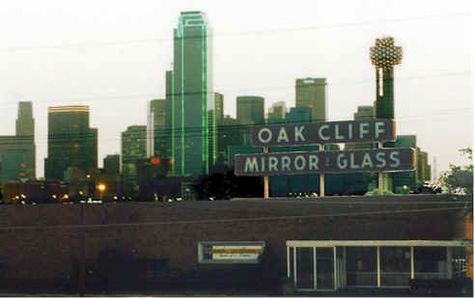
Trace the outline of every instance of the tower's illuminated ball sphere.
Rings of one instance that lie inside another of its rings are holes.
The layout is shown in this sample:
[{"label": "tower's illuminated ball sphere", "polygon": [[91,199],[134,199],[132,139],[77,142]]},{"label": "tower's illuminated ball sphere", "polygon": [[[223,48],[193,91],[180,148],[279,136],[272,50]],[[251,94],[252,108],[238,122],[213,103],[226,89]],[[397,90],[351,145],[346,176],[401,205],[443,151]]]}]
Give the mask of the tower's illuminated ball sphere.
[{"label": "tower's illuminated ball sphere", "polygon": [[370,57],[372,64],[378,67],[384,68],[388,68],[392,67],[401,63],[402,57],[402,47],[394,45],[394,37],[384,37],[382,38],[377,38],[375,41],[375,46],[370,48]]}]

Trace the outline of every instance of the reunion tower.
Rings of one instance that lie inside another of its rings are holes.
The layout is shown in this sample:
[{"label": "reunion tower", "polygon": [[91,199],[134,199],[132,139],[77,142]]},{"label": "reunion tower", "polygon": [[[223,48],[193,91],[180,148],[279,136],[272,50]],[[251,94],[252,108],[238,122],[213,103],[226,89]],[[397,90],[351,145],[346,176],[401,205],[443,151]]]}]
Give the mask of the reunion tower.
[{"label": "reunion tower", "polygon": [[402,59],[402,47],[398,46],[395,46],[393,37],[383,37],[375,39],[375,46],[370,48],[370,58],[372,63],[376,69],[376,92],[375,113],[375,117],[379,119],[394,119],[394,85],[393,81],[394,77],[394,66],[400,64]]}]

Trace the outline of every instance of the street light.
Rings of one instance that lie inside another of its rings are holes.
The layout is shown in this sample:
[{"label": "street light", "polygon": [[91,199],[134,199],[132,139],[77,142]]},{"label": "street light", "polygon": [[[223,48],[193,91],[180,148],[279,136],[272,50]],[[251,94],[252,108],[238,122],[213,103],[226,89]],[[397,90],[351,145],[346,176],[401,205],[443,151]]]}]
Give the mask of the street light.
[{"label": "street light", "polygon": [[99,198],[102,199],[103,194],[107,188],[105,184],[103,183],[99,183],[96,187],[99,192]]}]

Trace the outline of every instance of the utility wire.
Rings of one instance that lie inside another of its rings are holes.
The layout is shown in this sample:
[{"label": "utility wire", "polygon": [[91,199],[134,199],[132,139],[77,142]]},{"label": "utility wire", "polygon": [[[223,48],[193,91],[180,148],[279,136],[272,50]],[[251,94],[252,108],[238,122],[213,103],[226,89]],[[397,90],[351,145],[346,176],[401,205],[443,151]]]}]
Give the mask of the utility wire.
[{"label": "utility wire", "polygon": [[[358,26],[363,26],[375,24],[382,22],[386,23],[399,22],[406,22],[430,19],[447,18],[453,18],[470,17],[470,14],[464,13],[456,13],[458,14],[442,15],[432,15],[382,20],[378,19],[359,22],[352,22],[326,25],[304,26],[288,28],[280,28],[249,31],[228,33],[212,34],[208,35],[212,38],[220,38],[245,36],[280,33],[291,33],[297,31],[309,31]],[[6,53],[26,51],[47,50],[54,49],[77,48],[92,47],[125,45],[149,43],[155,43],[172,42],[175,38],[163,37],[155,38],[115,41],[97,42],[73,43],[65,43],[46,46],[18,47],[0,48],[0,53]],[[203,38],[201,37],[186,37],[183,39],[199,38]]]}]

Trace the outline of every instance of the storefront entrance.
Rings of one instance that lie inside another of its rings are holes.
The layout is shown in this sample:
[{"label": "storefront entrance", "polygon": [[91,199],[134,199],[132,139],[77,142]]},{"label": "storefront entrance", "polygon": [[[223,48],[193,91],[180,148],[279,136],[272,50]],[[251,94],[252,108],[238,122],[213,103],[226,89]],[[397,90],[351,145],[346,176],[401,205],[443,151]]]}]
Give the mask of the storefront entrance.
[{"label": "storefront entrance", "polygon": [[428,241],[424,240],[376,241],[362,240],[364,241],[287,241],[287,275],[293,282],[296,289],[300,291],[333,291],[344,288],[408,288],[411,279],[451,279],[453,275],[453,252],[462,250],[458,249],[470,244],[464,241]]}]

